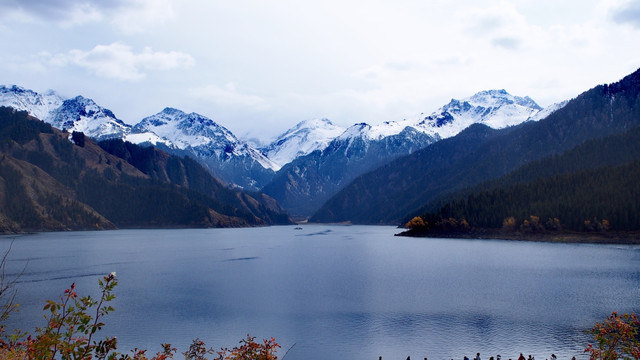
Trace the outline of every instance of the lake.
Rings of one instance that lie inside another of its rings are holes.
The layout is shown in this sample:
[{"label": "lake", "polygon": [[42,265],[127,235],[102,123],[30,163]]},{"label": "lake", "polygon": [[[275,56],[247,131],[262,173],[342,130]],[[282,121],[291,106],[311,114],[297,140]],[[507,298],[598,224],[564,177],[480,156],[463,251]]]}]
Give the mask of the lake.
[{"label": "lake", "polygon": [[9,275],[25,270],[17,286],[21,312],[12,315],[8,325],[30,330],[43,324],[42,309],[45,299],[57,299],[73,281],[80,295],[98,295],[98,278],[115,270],[119,280],[113,305],[117,310],[108,315],[102,336],[117,335],[121,352],[137,347],[159,352],[161,343],[168,342],[184,352],[193,338],[199,338],[215,348],[235,346],[248,332],[259,339],[273,336],[281,344],[280,357],[292,346],[285,360],[318,359],[407,359],[460,359],[480,352],[483,360],[500,353],[503,359],[516,358],[520,352],[544,360],[554,353],[561,359],[587,359],[583,351],[591,337],[584,332],[613,312],[640,312],[640,246],[558,244],[508,241],[408,238],[392,236],[400,230],[392,227],[304,225],[301,231],[289,226],[237,229],[134,230],[52,233],[0,237],[0,249],[7,250],[13,240],[7,271]]}]

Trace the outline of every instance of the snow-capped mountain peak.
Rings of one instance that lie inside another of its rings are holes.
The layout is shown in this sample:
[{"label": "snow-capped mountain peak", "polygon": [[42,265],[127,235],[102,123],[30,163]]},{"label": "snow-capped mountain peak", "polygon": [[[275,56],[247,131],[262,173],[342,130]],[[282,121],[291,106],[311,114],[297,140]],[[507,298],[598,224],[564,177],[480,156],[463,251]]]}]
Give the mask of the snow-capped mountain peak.
[{"label": "snow-capped mountain peak", "polygon": [[88,136],[100,140],[110,138],[121,138],[130,131],[130,126],[117,119],[111,111],[96,104],[93,100],[79,96],[72,99],[64,99],[51,90],[43,94],[14,85],[10,86],[0,86],[0,104],[20,110],[26,111],[31,115],[52,125],[57,128],[71,132],[76,131],[84,132]]},{"label": "snow-capped mountain peak", "polygon": [[306,155],[316,150],[322,150],[335,138],[344,132],[344,128],[336,125],[326,118],[320,119],[313,119],[302,121],[281,135],[269,145],[261,149],[265,155],[280,167],[298,157]]},{"label": "snow-capped mountain peak", "polygon": [[[406,129],[411,129],[428,135],[430,139],[441,139],[453,136],[474,123],[482,123],[494,128],[502,128],[519,124],[528,120],[539,120],[535,115],[543,112],[542,108],[530,98],[510,95],[505,89],[482,91],[461,100],[453,99],[439,109],[427,116],[423,113],[415,117],[398,121],[388,121],[375,126],[364,123],[359,123],[350,127],[337,137],[335,141],[350,142],[357,138],[367,141],[376,141],[402,133]],[[552,108],[545,112],[545,116],[558,109]]]},{"label": "snow-capped mountain peak", "polygon": [[27,111],[30,115],[42,120],[48,119],[53,111],[62,105],[64,99],[51,90],[43,94],[38,93],[32,90],[26,89],[16,85],[2,85],[0,88],[0,104],[12,107],[21,111]]},{"label": "snow-capped mountain peak", "polygon": [[116,118],[112,111],[98,105],[91,99],[80,96],[74,97],[76,98],[64,100],[58,108],[52,111],[47,119],[43,119],[57,128],[71,132],[76,131],[82,132],[86,135],[95,139],[100,140],[115,138],[123,138],[131,131],[131,126]]},{"label": "snow-capped mountain peak", "polygon": [[564,100],[564,101],[557,103],[552,104],[544,108],[527,120],[529,121],[536,121],[541,120],[560,109],[567,105],[568,101],[569,100]]},{"label": "snow-capped mountain peak", "polygon": [[[84,132],[87,136],[99,140],[118,138],[142,145],[148,144],[158,146],[170,152],[192,156],[208,167],[213,174],[229,182],[256,190],[261,188],[281,167],[299,157],[307,155],[317,150],[339,153],[350,159],[354,157],[384,157],[384,152],[396,155],[409,153],[440,139],[453,136],[474,123],[482,123],[495,128],[516,125],[528,120],[533,121],[541,119],[561,107],[562,103],[543,109],[530,98],[514,96],[502,89],[481,91],[467,98],[459,100],[454,99],[429,115],[424,113],[401,121],[390,121],[375,125],[359,123],[347,128],[335,125],[330,120],[321,118],[302,121],[281,135],[269,145],[258,149],[240,140],[228,130],[208,117],[168,107],[156,114],[145,118],[133,127],[119,120],[111,111],[96,104],[93,100],[80,96],[70,99],[64,99],[52,91],[40,93],[13,85],[0,86],[0,104],[26,111],[62,130]],[[370,147],[375,154],[367,155]]]},{"label": "snow-capped mountain peak", "polygon": [[514,104],[534,109],[541,110],[542,108],[533,100],[527,96],[524,97],[514,96],[510,94],[504,89],[498,90],[489,90],[481,91],[464,100],[475,106],[490,107],[497,107]]},{"label": "snow-capped mountain peak", "polygon": [[543,109],[529,97],[512,96],[505,89],[500,90],[488,90],[482,91],[461,100],[453,99],[448,103],[428,116],[421,115],[417,121],[405,120],[405,124],[426,133],[445,138],[453,136],[474,123],[482,123],[493,128],[502,128],[519,124],[530,119]]},{"label": "snow-capped mountain peak", "polygon": [[371,131],[373,128],[372,126],[366,123],[356,123],[348,128],[341,134],[335,139],[341,141],[346,141],[354,138],[371,139]]},{"label": "snow-capped mountain peak", "polygon": [[171,144],[178,149],[193,148],[211,143],[215,141],[223,143],[238,143],[239,141],[230,131],[219,125],[209,118],[195,113],[186,113],[178,109],[167,107],[160,112],[154,115],[145,118],[133,127],[132,134],[139,134],[147,132],[152,132],[162,139],[164,139],[165,144],[171,147]]},{"label": "snow-capped mountain peak", "polygon": [[145,118],[133,127],[131,134],[126,139],[135,143],[149,142],[154,145],[162,144],[170,149],[184,150],[189,149],[194,152],[200,157],[207,158],[215,157],[224,162],[232,157],[249,157],[267,169],[274,169],[279,167],[252,147],[236,138],[229,130],[215,122],[211,119],[196,113],[186,113],[178,109],[168,107],[156,114]]}]

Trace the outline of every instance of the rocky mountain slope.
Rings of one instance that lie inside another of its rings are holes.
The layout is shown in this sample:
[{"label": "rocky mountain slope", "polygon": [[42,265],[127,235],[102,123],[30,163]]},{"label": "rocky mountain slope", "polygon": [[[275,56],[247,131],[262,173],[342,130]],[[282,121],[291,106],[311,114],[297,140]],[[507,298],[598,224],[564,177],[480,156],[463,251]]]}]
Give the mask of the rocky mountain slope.
[{"label": "rocky mountain slope", "polygon": [[258,190],[271,179],[279,166],[271,161],[259,151],[236,138],[232,133],[209,118],[193,113],[187,114],[177,109],[167,108],[157,114],[147,117],[134,126],[125,123],[114,115],[112,111],[100,106],[90,99],[80,96],[70,99],[64,99],[52,91],[42,94],[13,85],[14,86],[0,86],[0,105],[8,106],[23,111],[52,125],[58,129],[69,132],[78,131],[97,141],[116,138],[143,145],[154,145],[166,151],[183,156],[188,155],[198,160],[217,177],[228,184],[251,190]]},{"label": "rocky mountain slope", "polygon": [[289,223],[288,218],[274,200],[263,195],[231,190],[215,179],[195,161],[172,156],[152,148],[144,148],[116,139],[109,140],[100,146],[90,139],[76,133],[70,142],[68,133],[64,133],[43,122],[8,107],[0,107],[0,218],[4,231],[35,230],[98,229],[147,226],[160,227],[179,227],[248,226]]},{"label": "rocky mountain slope", "polygon": [[230,184],[234,184],[249,190],[258,190],[274,176],[277,165],[270,160],[260,152],[237,138],[227,129],[208,118],[195,113],[186,113],[180,110],[171,108],[166,108],[161,112],[143,119],[135,125],[125,139],[130,142],[142,145],[152,145],[169,152],[184,155],[189,155],[199,160],[214,175]]}]

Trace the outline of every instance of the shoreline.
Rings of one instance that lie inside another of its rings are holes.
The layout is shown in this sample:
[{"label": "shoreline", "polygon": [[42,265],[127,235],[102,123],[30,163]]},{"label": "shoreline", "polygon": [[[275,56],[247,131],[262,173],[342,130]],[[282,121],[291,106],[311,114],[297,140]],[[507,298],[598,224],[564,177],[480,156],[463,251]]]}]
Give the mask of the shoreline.
[{"label": "shoreline", "polygon": [[[590,232],[572,232],[568,231],[558,232],[543,232],[535,233],[507,232],[500,230],[475,229],[465,232],[429,232],[414,230],[405,230],[393,235],[403,237],[426,238],[463,239],[492,240],[521,241],[559,243],[592,244],[625,245],[640,245],[640,231],[626,231]],[[205,229],[201,227],[142,227],[129,227],[110,229],[47,229],[15,231],[0,231],[0,236],[5,237],[25,235],[38,233],[59,232],[90,231],[126,230],[130,229],[143,230],[166,229]],[[296,225],[318,225],[353,226],[349,223],[337,223],[329,224],[308,223]],[[240,228],[254,228],[276,226],[280,225],[264,225],[260,226],[234,227],[227,227],[227,229]]]},{"label": "shoreline", "polygon": [[562,232],[532,233],[510,232],[506,232],[499,230],[472,230],[468,232],[438,232],[432,233],[412,230],[408,230],[395,234],[395,236],[431,238],[459,238],[463,239],[496,240],[525,241],[538,242],[561,243],[589,244],[630,245],[640,245],[640,231],[626,231],[598,233]]}]

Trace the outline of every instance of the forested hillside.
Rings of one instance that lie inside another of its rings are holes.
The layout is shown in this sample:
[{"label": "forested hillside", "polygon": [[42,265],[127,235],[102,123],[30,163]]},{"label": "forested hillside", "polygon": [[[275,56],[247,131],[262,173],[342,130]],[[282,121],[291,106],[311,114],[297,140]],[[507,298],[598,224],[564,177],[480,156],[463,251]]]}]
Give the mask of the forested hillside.
[{"label": "forested hillside", "polygon": [[448,233],[467,232],[473,233],[500,230],[507,236],[516,232],[525,233],[589,232],[640,231],[640,183],[636,180],[640,174],[640,126],[623,133],[589,141],[561,155],[556,155],[533,162],[501,178],[464,190],[452,196],[437,208],[423,210],[417,213],[420,217],[409,216],[405,220],[416,233],[444,235]]},{"label": "forested hillside", "polygon": [[[616,166],[607,166],[591,170],[542,178],[531,182],[477,192],[462,199],[448,203],[435,213],[428,213],[420,216],[433,226],[444,219],[466,220],[471,228],[498,229],[505,227],[515,227],[511,230],[535,231],[550,230],[568,230],[579,231],[612,230],[634,231],[640,229],[640,188],[637,180],[640,175],[640,159],[627,164]],[[526,219],[532,228],[527,228]]]},{"label": "forested hillside", "polygon": [[494,180],[489,181],[452,193],[433,202],[413,213],[408,215],[403,222],[407,221],[414,216],[427,213],[437,212],[445,205],[473,194],[530,182],[534,180],[544,179],[554,176],[581,172],[607,166],[615,166],[629,163],[640,158],[640,126],[623,133],[596,139],[590,140],[564,153],[554,155],[529,163],[506,175]]},{"label": "forested hillside", "polygon": [[273,200],[261,194],[247,194],[227,189],[192,160],[173,157],[153,149],[143,149],[131,144],[110,142],[108,147],[114,154],[108,152],[80,133],[63,133],[25,113],[0,106],[0,231],[88,229],[103,229],[119,227],[197,227],[265,225],[290,221]]}]

